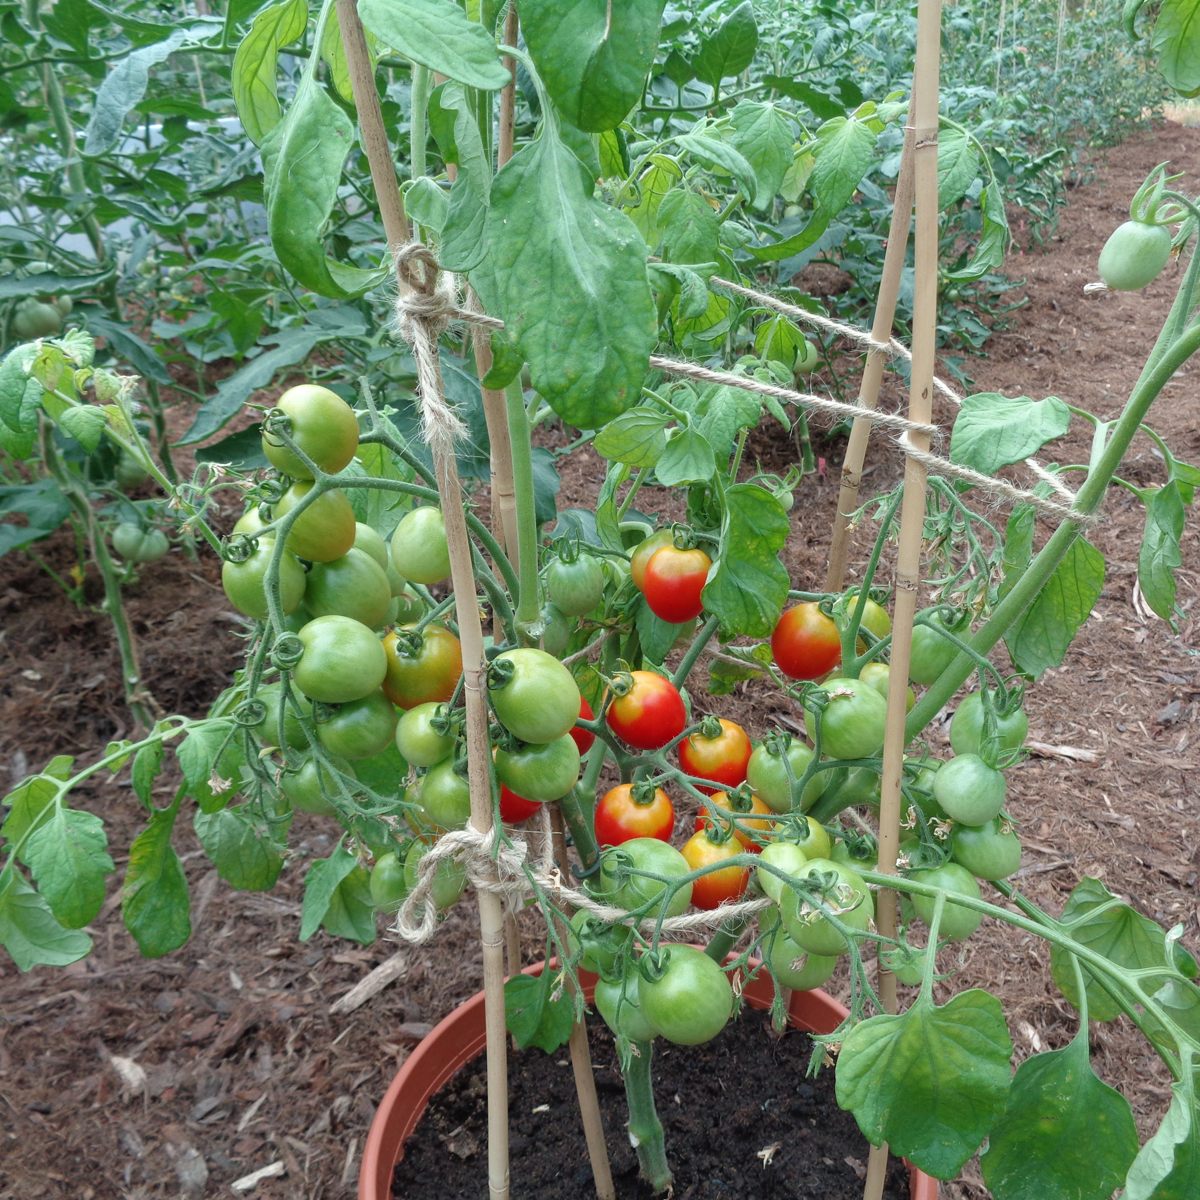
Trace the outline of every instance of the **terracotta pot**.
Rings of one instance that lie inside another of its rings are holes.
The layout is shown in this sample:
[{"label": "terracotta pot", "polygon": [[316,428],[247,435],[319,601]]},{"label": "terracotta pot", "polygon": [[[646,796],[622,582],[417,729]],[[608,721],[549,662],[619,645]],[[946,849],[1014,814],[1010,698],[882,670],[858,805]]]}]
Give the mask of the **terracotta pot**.
[{"label": "terracotta pot", "polygon": [[[426,1036],[401,1067],[384,1096],[370,1128],[359,1178],[358,1200],[391,1200],[391,1183],[395,1164],[403,1157],[404,1144],[422,1118],[429,1100],[456,1072],[484,1049],[486,1042],[483,992],[457,1007]],[[792,1026],[811,1033],[833,1032],[848,1013],[840,1003],[821,990],[793,991],[788,1014]],[[743,997],[752,1008],[769,1009],[773,998],[773,984],[764,972],[744,986]],[[938,1200],[938,1181],[914,1168],[911,1172],[911,1200]],[[580,971],[586,998],[591,1001],[596,976]],[[540,974],[544,964],[538,963],[523,970],[525,974]]]}]

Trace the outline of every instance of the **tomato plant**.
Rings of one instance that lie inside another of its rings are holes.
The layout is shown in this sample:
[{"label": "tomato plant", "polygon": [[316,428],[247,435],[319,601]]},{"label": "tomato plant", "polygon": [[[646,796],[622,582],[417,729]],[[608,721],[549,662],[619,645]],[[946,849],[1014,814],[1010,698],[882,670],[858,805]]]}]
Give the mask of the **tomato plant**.
[{"label": "tomato plant", "polygon": [[546,744],[524,744],[512,749],[498,748],[495,755],[497,777],[516,794],[530,801],[545,802],[561,799],[574,785],[579,775],[580,759],[577,745],[569,735],[563,735]]}]

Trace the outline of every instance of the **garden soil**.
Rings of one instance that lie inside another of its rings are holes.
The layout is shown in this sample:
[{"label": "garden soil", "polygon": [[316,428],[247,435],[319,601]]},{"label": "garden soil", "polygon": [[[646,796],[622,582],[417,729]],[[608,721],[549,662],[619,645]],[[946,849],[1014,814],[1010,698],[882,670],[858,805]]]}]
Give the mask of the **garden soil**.
[{"label": "garden soil", "polygon": [[[96,952],[72,967],[19,974],[7,958],[0,968],[0,1200],[102,1200],[230,1196],[230,1182],[278,1163],[254,1195],[314,1200],[353,1194],[369,1123],[391,1076],[431,1025],[481,986],[474,906],[458,904],[431,945],[407,949],[385,936],[366,949],[325,935],[297,941],[303,876],[311,859],[330,852],[331,824],[301,815],[294,826],[292,858],[272,894],[234,893],[205,861],[186,821],[175,838],[192,888],[192,938],[181,951],[144,961],[121,925],[119,877],[92,928]],[[1197,952],[1197,872],[1200,867],[1200,665],[1196,659],[1199,527],[1189,523],[1178,576],[1185,617],[1177,634],[1140,604],[1134,585],[1142,509],[1125,490],[1113,487],[1093,538],[1109,565],[1104,593],[1065,661],[1031,690],[1028,704],[1035,754],[1010,774],[1010,811],[1021,821],[1025,858],[1017,881],[1032,899],[1056,913],[1081,877],[1095,876],[1163,925],[1185,924],[1185,943]],[[1055,237],[1039,248],[1023,233],[1006,269],[1026,304],[966,367],[975,390],[1062,398],[1107,418],[1117,413],[1171,303],[1176,267],[1142,293],[1084,296],[1103,240],[1127,215],[1129,198],[1151,168],[1165,160],[1194,179],[1200,174],[1200,132],[1168,123],[1095,157],[1092,176],[1071,192]],[[0,767],[14,783],[58,753],[92,762],[107,740],[132,733],[121,697],[119,661],[104,615],[76,608],[47,574],[19,553],[0,560]],[[206,551],[193,560],[177,549],[126,589],[146,683],[165,711],[199,715],[230,678],[239,656],[238,622],[220,590],[218,565]],[[1018,1057],[1065,1044],[1076,1030],[1075,1015],[1051,984],[1045,945],[1020,932],[988,924],[968,943],[940,993],[987,985],[1002,998]],[[821,586],[843,442],[816,433],[820,470],[798,486],[786,562],[796,587]],[[1124,1020],[1092,1027],[1096,1069],[1129,1097],[1145,1135],[1168,1102],[1167,1076],[1139,1034]],[[1175,454],[1200,462],[1200,367],[1190,363],[1169,385],[1152,418]],[[118,867],[144,816],[123,774],[93,781],[75,803],[104,814]],[[697,706],[739,720],[756,735],[799,714],[764,686],[752,681],[721,700],[696,693]],[[588,449],[565,461],[560,506],[594,506],[602,462]],[[393,954],[396,982],[351,1013],[331,1015],[331,1003]],[[749,444],[746,462],[781,471],[797,455],[769,417]],[[1162,462],[1145,438],[1134,444],[1121,475],[1139,487],[1164,481]],[[868,463],[865,488],[885,491],[900,478],[900,457],[878,436]],[[978,1200],[986,1194],[971,1163],[942,1197]],[[61,574],[74,562],[70,544],[53,538],[38,549]],[[531,917],[524,929],[525,961],[542,957],[542,937]],[[1062,453],[1086,462],[1089,442],[1081,428]],[[679,516],[648,488],[638,507]],[[798,281],[820,291],[834,273],[816,271]],[[944,721],[931,729],[932,750],[947,751]],[[889,383],[882,403],[898,409],[903,391]],[[861,567],[868,546],[863,532],[851,567]],[[165,803],[174,784],[163,776],[157,803]],[[236,510],[231,492],[221,519],[231,525]],[[190,418],[181,404],[171,418],[182,429]],[[847,984],[839,973],[828,987],[841,996]],[[97,580],[88,573],[87,597],[98,600]]]}]

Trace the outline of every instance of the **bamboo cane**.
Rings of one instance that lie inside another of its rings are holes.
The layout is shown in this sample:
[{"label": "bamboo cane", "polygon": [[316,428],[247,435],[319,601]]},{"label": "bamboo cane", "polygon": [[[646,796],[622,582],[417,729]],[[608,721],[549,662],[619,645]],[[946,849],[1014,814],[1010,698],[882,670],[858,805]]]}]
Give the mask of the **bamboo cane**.
[{"label": "bamboo cane", "polygon": [[[512,80],[501,90],[498,136],[498,162],[501,166],[512,157],[515,138],[515,83],[516,61],[513,57],[506,57],[502,59],[503,66],[511,72]],[[504,37],[506,46],[516,46],[518,34],[518,16],[515,0],[510,0],[505,20]]]},{"label": "bamboo cane", "polygon": [[[913,135],[914,198],[916,211],[913,337],[908,416],[913,422],[931,423],[933,382],[936,353],[938,227],[937,180],[941,0],[920,0],[914,82],[915,98],[909,112]],[[926,497],[926,469],[910,456],[906,462],[898,551],[880,807],[879,872],[896,873],[899,842],[907,689],[913,624],[918,598]],[[887,1161],[887,1144],[871,1150],[863,1200],[881,1200]],[[897,929],[897,896],[893,890],[880,890],[877,902],[877,930],[884,937],[894,937]],[[879,994],[887,1012],[897,1011],[896,984],[893,974],[880,970]],[[914,448],[928,452],[929,436],[910,432]]]},{"label": "bamboo cane", "polygon": [[[912,106],[915,102],[917,88],[915,78],[910,100],[910,118],[905,127],[902,154],[884,260],[871,332],[874,342],[885,343],[891,338],[908,241],[913,202],[913,143]],[[857,507],[863,467],[872,426],[868,418],[855,418],[843,460],[838,506],[832,537],[825,587],[828,592],[840,592],[844,583],[849,541],[849,522]],[[873,347],[868,353],[858,398],[858,405],[872,411],[876,408],[887,354],[881,347]]]},{"label": "bamboo cane", "polygon": [[[615,1200],[615,1191],[607,1149],[602,1118],[599,1107],[586,1024],[581,1020],[574,1023],[569,1041],[570,1054],[580,1111],[598,1200]],[[555,860],[564,877],[570,878],[564,819],[558,804],[550,807],[550,814]],[[565,931],[560,930],[560,938]]]},{"label": "bamboo cane", "polygon": [[387,241],[390,247],[394,248],[408,241],[411,235],[401,196],[395,181],[395,174],[375,83],[374,73],[362,25],[357,13],[356,0],[337,0],[336,10],[363,142],[376,192],[376,197]]}]

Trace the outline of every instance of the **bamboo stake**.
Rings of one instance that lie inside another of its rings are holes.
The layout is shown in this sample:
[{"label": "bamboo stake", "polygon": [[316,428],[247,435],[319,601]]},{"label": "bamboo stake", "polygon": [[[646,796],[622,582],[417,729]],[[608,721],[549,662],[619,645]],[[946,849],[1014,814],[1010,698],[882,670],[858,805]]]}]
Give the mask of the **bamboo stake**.
[{"label": "bamboo stake", "polygon": [[[930,423],[936,353],[938,227],[937,180],[941,0],[920,0],[914,82],[915,100],[909,111],[913,135],[914,200],[916,209],[913,350],[908,416],[909,420]],[[926,499],[926,470],[922,463],[907,457],[897,559],[889,685],[881,783],[879,871],[886,874],[896,874],[899,843],[907,689],[914,615],[917,607]],[[881,1200],[887,1161],[886,1145],[871,1150],[863,1200]],[[878,894],[876,924],[880,935],[894,938],[897,927],[897,894],[887,888]],[[886,1011],[897,1011],[896,979],[889,971],[879,970],[879,992]],[[927,434],[909,433],[914,448],[928,452],[929,438]]]},{"label": "bamboo stake", "polygon": [[401,196],[396,184],[391,152],[383,122],[373,70],[363,28],[357,13],[356,0],[337,0],[336,11],[357,111],[362,139],[375,188],[381,219],[389,246],[394,248],[407,242],[411,235]]},{"label": "bamboo stake", "polygon": [[[615,1200],[615,1191],[607,1149],[602,1118],[599,1107],[589,1043],[585,1021],[578,1020],[573,1025],[569,1041],[570,1054],[580,1111],[598,1200]],[[564,877],[570,878],[564,819],[557,803],[550,806],[550,814],[555,860]]]},{"label": "bamboo stake", "polygon": [[[504,67],[510,71],[513,79],[501,90],[498,137],[498,162],[501,166],[512,157],[515,138],[515,82],[516,60],[511,57],[506,57],[501,60]],[[506,46],[516,46],[518,34],[518,14],[514,0],[509,0],[509,5],[505,20],[504,37]]]},{"label": "bamboo stake", "polygon": [[[904,139],[885,256],[871,332],[874,341],[885,345],[892,336],[895,312],[909,237],[913,200],[913,105],[916,101],[916,83],[915,78]],[[825,588],[829,592],[839,592],[844,584],[849,542],[849,522],[857,507],[863,467],[873,422],[863,417],[854,420],[844,456],[838,505],[832,536]],[[887,355],[883,348],[872,348],[868,353],[858,398],[858,405],[873,412],[876,408]]]}]

